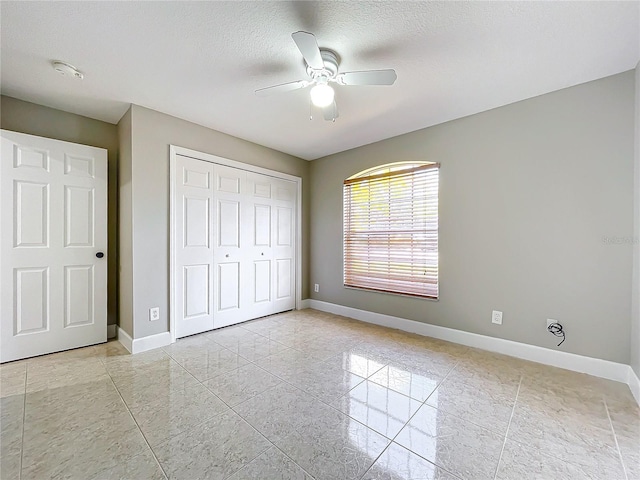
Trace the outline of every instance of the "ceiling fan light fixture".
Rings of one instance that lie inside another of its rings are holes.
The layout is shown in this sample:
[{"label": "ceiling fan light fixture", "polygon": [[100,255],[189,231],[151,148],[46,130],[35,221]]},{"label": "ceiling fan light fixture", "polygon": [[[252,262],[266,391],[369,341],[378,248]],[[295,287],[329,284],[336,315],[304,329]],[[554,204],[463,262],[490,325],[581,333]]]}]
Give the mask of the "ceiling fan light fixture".
[{"label": "ceiling fan light fixture", "polygon": [[325,120],[334,121],[338,116],[338,111],[336,103],[334,89],[328,84],[332,82],[340,85],[359,86],[384,85],[393,85],[397,78],[396,72],[392,69],[355,71],[351,72],[339,72],[340,57],[333,51],[319,48],[315,36],[309,32],[300,31],[292,33],[292,37],[305,62],[308,79],[295,81],[258,89],[254,92],[262,97],[273,93],[286,92],[311,86],[310,93],[310,100],[311,104],[322,109]]},{"label": "ceiling fan light fixture", "polygon": [[334,100],[334,92],[333,88],[325,83],[319,83],[314,86],[310,91],[310,95],[312,103],[316,106],[322,108],[326,107],[332,104]]}]

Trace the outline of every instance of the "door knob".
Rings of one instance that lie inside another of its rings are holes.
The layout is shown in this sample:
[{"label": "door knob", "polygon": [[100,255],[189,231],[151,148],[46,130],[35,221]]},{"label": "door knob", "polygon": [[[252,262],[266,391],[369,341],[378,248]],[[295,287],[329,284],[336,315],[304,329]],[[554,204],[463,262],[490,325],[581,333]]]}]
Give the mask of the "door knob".
[{"label": "door knob", "polygon": [[227,254],[224,256],[228,258],[229,256],[229,254]]},{"label": "door knob", "polygon": [[97,252],[96,255],[97,258],[102,258],[104,257],[104,253],[102,252]]}]

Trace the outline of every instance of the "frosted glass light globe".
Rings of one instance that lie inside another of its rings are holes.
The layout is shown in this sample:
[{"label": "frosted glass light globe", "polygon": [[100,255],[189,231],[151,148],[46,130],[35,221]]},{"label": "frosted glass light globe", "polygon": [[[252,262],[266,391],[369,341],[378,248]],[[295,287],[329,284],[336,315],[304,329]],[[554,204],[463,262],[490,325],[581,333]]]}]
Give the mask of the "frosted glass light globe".
[{"label": "frosted glass light globe", "polygon": [[334,99],[334,91],[332,87],[326,84],[321,83],[314,86],[310,91],[311,100],[314,105],[318,107],[323,108],[328,106],[332,104]]}]

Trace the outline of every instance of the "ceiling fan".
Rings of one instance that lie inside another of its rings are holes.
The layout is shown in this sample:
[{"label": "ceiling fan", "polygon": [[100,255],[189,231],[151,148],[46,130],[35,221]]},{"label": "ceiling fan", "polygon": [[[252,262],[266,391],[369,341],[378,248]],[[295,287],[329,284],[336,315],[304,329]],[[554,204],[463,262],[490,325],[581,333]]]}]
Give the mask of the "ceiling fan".
[{"label": "ceiling fan", "polygon": [[307,32],[299,31],[292,34],[293,39],[301,53],[307,66],[307,72],[309,79],[295,81],[259,89],[254,92],[258,95],[263,96],[290,91],[313,85],[310,91],[311,102],[316,106],[322,109],[325,120],[335,121],[338,116],[337,106],[334,98],[335,93],[330,83],[353,86],[360,85],[392,85],[398,77],[393,69],[360,71],[338,73],[339,61],[337,54],[330,50],[319,48],[315,36]]}]

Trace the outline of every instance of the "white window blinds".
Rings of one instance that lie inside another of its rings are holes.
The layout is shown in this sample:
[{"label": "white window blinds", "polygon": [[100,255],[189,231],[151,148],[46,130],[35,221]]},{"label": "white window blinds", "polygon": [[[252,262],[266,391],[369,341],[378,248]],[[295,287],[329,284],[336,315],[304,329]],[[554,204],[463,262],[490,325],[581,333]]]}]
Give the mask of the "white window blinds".
[{"label": "white window blinds", "polygon": [[344,181],[344,286],[430,298],[438,298],[438,198],[439,164],[429,164],[404,166],[388,165]]}]

